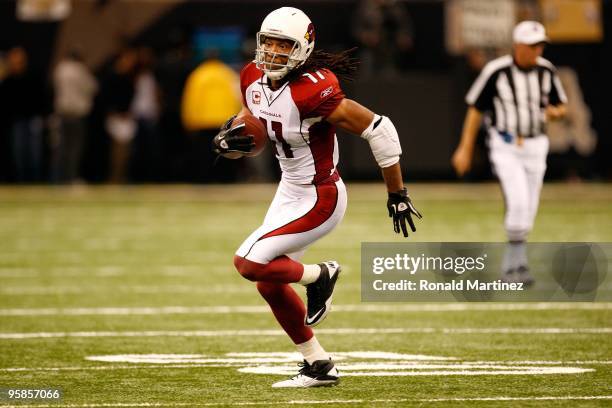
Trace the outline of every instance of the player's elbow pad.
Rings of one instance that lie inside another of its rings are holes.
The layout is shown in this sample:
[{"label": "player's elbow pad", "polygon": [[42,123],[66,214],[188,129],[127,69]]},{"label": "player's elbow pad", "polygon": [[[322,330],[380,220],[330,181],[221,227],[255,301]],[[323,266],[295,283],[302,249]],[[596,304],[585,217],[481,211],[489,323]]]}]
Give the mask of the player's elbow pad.
[{"label": "player's elbow pad", "polygon": [[375,114],[372,123],[365,129],[361,135],[362,138],[368,141],[373,154],[378,164],[381,168],[385,168],[397,163],[402,152],[398,134],[393,124],[390,119],[384,116],[380,116]]}]

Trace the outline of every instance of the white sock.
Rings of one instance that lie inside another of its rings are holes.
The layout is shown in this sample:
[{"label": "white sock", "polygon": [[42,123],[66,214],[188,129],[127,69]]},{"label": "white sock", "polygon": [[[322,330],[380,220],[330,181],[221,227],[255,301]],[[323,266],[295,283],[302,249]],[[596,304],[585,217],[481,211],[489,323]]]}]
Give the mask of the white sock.
[{"label": "white sock", "polygon": [[527,249],[526,242],[522,241],[511,241],[506,244],[505,252],[502,261],[502,271],[505,272],[509,270],[515,269],[521,266],[527,266]]},{"label": "white sock", "polygon": [[296,345],[297,349],[303,356],[306,361],[311,365],[314,361],[321,360],[327,360],[330,358],[329,354],[325,351],[319,343],[314,335],[311,339],[303,343]]},{"label": "white sock", "polygon": [[305,285],[312,283],[316,281],[320,275],[321,271],[321,267],[316,264],[304,264],[304,271],[302,277],[298,283]]}]

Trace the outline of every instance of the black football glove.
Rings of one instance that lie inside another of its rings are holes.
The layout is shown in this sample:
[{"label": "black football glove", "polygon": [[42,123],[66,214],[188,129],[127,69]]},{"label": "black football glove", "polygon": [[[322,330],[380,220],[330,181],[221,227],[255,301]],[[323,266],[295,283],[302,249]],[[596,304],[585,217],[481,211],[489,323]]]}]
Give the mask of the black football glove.
[{"label": "black football glove", "polygon": [[240,132],[244,129],[245,125],[244,123],[231,127],[232,123],[236,116],[233,116],[222,126],[218,134],[214,138],[212,143],[213,151],[218,154],[221,155],[228,153],[235,152],[246,154],[250,152],[255,145],[253,135],[240,135]]},{"label": "black football glove", "polygon": [[396,233],[400,233],[400,227],[404,237],[408,237],[408,232],[406,226],[406,219],[408,222],[413,233],[417,231],[411,215],[414,215],[421,220],[422,216],[412,203],[407,193],[407,189],[403,187],[403,189],[393,193],[388,193],[388,198],[387,205],[389,217],[392,217],[394,230]]}]

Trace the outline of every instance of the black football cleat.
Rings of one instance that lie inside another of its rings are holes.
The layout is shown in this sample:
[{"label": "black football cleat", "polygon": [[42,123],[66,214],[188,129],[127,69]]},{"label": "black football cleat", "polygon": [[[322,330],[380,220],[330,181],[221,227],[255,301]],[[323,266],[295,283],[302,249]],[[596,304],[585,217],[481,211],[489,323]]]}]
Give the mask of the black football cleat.
[{"label": "black football cleat", "polygon": [[335,284],[341,269],[340,265],[335,261],[330,261],[319,264],[321,271],[319,278],[313,283],[306,285],[307,299],[307,314],[305,318],[305,325],[311,327],[315,326],[324,320],[331,308],[332,296]]}]

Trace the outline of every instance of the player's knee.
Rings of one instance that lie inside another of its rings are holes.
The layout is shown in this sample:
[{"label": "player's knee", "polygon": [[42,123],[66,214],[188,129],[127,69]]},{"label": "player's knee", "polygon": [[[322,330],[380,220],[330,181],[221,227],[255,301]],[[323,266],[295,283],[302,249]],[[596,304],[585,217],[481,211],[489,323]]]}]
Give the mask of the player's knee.
[{"label": "player's knee", "polygon": [[245,278],[249,280],[253,280],[252,277],[252,270],[253,269],[249,268],[248,261],[244,258],[237,255],[235,255],[233,260],[236,270]]},{"label": "player's knee", "polygon": [[234,265],[239,273],[246,279],[252,281],[257,281],[258,279],[260,268],[260,264],[255,263],[237,255],[234,255]]}]

